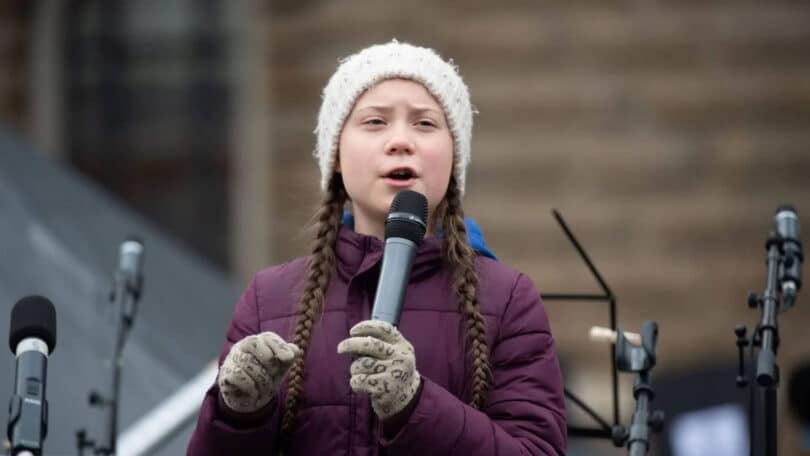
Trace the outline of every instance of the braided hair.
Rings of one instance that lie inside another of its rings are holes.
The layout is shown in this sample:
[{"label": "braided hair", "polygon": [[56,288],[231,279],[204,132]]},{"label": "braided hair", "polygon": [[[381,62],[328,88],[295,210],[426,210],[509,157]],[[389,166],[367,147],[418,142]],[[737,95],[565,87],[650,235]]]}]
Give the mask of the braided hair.
[{"label": "braided hair", "polygon": [[488,390],[490,386],[491,372],[489,360],[489,348],[487,343],[485,322],[477,300],[478,277],[474,265],[475,252],[468,241],[463,209],[461,205],[460,194],[454,177],[452,177],[441,209],[441,224],[443,228],[445,257],[453,272],[455,292],[465,318],[473,367],[472,378],[472,397],[470,405],[478,409],[482,408]]},{"label": "braided hair", "polygon": [[291,430],[294,421],[297,403],[302,392],[304,364],[315,320],[321,314],[327,288],[335,271],[336,265],[336,243],[341,223],[344,206],[347,196],[341,175],[336,173],[331,181],[316,213],[313,229],[315,235],[308,264],[308,271],[302,294],[298,303],[297,320],[293,331],[292,342],[301,349],[302,354],[295,359],[289,371],[287,396],[282,422],[282,432]]}]

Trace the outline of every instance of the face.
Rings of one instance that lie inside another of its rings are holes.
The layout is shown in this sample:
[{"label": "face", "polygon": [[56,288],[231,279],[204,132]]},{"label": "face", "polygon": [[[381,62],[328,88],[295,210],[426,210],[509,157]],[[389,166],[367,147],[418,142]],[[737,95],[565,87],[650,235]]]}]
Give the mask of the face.
[{"label": "face", "polygon": [[433,214],[446,193],[453,165],[453,141],[442,107],[420,83],[402,79],[390,79],[375,85],[358,99],[343,128],[339,142],[337,172],[342,173],[344,185],[352,201],[356,232],[382,237],[384,222],[395,194],[400,190],[409,189],[424,194],[428,201],[429,216]]}]

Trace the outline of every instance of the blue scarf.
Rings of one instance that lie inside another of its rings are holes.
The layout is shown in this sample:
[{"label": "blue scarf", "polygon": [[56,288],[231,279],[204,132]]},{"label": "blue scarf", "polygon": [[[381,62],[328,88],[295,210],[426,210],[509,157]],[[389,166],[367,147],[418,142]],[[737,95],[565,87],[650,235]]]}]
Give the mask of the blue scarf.
[{"label": "blue scarf", "polygon": [[[471,247],[480,255],[497,260],[497,258],[494,254],[486,245],[482,231],[472,218],[467,217],[464,219],[467,232],[468,241]],[[351,212],[346,211],[343,215],[342,223],[349,228],[354,229],[354,218]],[[441,236],[441,230],[435,236]]]}]

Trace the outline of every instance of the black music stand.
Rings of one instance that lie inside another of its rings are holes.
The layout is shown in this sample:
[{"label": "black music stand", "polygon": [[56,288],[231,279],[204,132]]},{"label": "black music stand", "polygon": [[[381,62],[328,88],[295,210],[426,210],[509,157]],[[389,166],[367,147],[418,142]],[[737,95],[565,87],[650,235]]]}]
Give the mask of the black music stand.
[{"label": "black music stand", "polygon": [[[613,420],[612,425],[566,387],[564,389],[565,397],[580,408],[597,423],[598,427],[592,428],[568,425],[568,435],[572,437],[579,437],[605,439],[611,440],[617,446],[622,446],[625,442],[620,439],[623,428],[620,423],[620,417],[618,383],[618,372],[614,351],[615,343],[609,347],[609,356],[611,363]],[[617,329],[616,304],[617,299],[587,254],[566,223],[558,210],[552,209],[553,216],[591,272],[603,291],[602,294],[543,293],[541,294],[544,301],[588,301],[607,302],[609,306],[610,327],[615,333]]]}]

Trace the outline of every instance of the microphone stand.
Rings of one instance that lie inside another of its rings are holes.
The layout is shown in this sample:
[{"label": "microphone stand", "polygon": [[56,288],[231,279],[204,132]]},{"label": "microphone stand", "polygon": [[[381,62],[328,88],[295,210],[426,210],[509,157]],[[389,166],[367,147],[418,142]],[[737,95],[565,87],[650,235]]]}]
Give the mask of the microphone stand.
[{"label": "microphone stand", "polygon": [[[746,327],[738,324],[734,331],[737,336],[736,344],[739,350],[739,368],[736,383],[738,387],[755,388],[746,378],[743,351],[746,346],[750,346],[753,361],[754,347],[759,347],[756,366],[756,383],[763,391],[765,456],[777,456],[777,405],[776,394],[779,382],[779,369],[776,363],[776,356],[779,344],[777,316],[782,296],[778,291],[777,285],[780,280],[780,274],[785,268],[783,241],[775,232],[771,231],[766,243],[767,255],[767,276],[765,289],[762,295],[758,296],[753,292],[748,295],[748,306],[752,308],[761,307],[762,317],[750,339],[746,337]],[[754,418],[755,398],[753,393],[749,406],[750,440],[750,455],[754,455]]]},{"label": "microphone stand", "polygon": [[756,380],[759,385],[764,388],[765,428],[766,454],[770,456],[777,456],[776,426],[777,418],[776,389],[778,385],[779,377],[778,366],[776,362],[776,353],[779,343],[779,338],[776,315],[779,304],[776,290],[777,274],[782,261],[780,257],[779,240],[772,234],[768,240],[768,274],[765,291],[762,297],[762,319],[758,327],[761,344],[758,356]]},{"label": "microphone stand", "polygon": [[[123,250],[128,242],[141,242],[129,240],[122,244],[122,265],[116,272],[114,278],[114,285],[109,297],[118,316],[116,323],[116,339],[111,358],[111,374],[107,392],[105,396],[94,390],[90,392],[88,399],[90,405],[105,410],[105,420],[102,437],[99,442],[86,438],[86,431],[82,429],[76,432],[78,453],[82,456],[85,448],[90,448],[95,455],[116,455],[116,439],[118,432],[118,416],[122,361],[122,353],[133,324],[139,300],[141,296],[143,281],[140,271],[140,265],[133,264],[141,260],[137,257],[133,262],[124,264],[125,260]],[[138,257],[141,253],[143,248],[141,243]]]},{"label": "microphone stand", "polygon": [[642,325],[641,340],[641,346],[634,345],[627,340],[623,331],[618,329],[615,352],[615,358],[618,369],[624,372],[637,372],[638,375],[634,383],[633,393],[636,400],[635,411],[632,418],[629,434],[623,426],[614,429],[614,443],[628,442],[629,456],[645,456],[649,448],[649,440],[650,430],[657,433],[662,430],[664,422],[664,413],[659,410],[649,412],[649,403],[655,398],[655,393],[651,383],[651,372],[656,362],[656,353],[658,328],[655,322],[647,321]]}]

